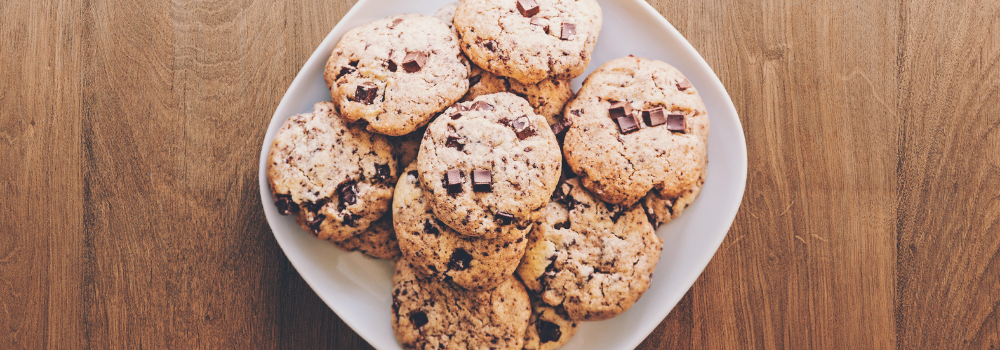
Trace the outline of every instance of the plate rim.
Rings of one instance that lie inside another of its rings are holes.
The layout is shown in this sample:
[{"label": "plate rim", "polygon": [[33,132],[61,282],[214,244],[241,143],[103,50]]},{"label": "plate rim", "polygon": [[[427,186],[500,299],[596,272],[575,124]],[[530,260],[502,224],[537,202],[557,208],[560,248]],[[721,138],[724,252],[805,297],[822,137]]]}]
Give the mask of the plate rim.
[{"label": "plate rim", "polygon": [[[722,103],[713,107],[727,110],[718,118],[725,117],[738,129],[735,140],[729,141],[739,144],[737,158],[731,166],[739,172],[734,175],[740,180],[738,184],[740,201],[729,211],[720,213],[720,218],[729,225],[725,233],[709,243],[714,247],[713,253],[700,261],[690,261],[699,272],[686,279],[684,284],[691,288],[717,253],[721,244],[728,235],[745,195],[748,166],[747,148],[744,130],[737,111],[729,93],[715,72],[700,53],[691,44],[664,16],[647,2],[642,0],[617,0],[616,2],[631,2],[652,16],[657,23],[673,35],[683,38],[680,47],[674,48],[683,50],[695,58],[694,63],[701,69],[709,73],[707,82],[702,82],[723,93]],[[359,0],[337,23],[328,33],[302,66],[286,90],[269,121],[267,131],[262,142],[258,173],[261,199],[261,203],[265,207],[270,204],[267,200],[270,196],[270,187],[267,177],[267,157],[273,137],[269,132],[276,121],[281,120],[289,116],[279,115],[278,111],[285,109],[294,87],[304,84],[308,77],[304,68],[326,60],[329,54],[319,49],[333,45],[338,38],[332,36],[360,11],[362,7],[375,0]],[[307,263],[302,256],[295,256],[287,253],[291,242],[277,234],[273,221],[279,219],[264,209],[265,218],[274,237],[285,256],[314,293],[349,327],[373,347],[381,342],[371,338],[371,333],[359,331],[357,320],[340,316],[343,310],[338,303],[331,302],[330,297],[318,292],[315,287],[319,284],[314,276],[302,273],[302,266]],[[635,348],[650,335],[669,314],[685,294],[663,301],[668,306],[659,318],[661,322],[638,325],[637,330],[632,338],[627,340],[626,348]]]}]

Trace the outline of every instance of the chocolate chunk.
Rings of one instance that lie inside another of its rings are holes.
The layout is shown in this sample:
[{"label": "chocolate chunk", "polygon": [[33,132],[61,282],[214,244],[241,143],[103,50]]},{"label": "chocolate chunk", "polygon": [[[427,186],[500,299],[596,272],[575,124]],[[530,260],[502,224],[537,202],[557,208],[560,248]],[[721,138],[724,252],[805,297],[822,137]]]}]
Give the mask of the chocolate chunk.
[{"label": "chocolate chunk", "polygon": [[473,258],[467,251],[461,248],[457,248],[452,254],[448,266],[449,269],[459,271],[464,270],[470,267],[470,264]]},{"label": "chocolate chunk", "polygon": [[470,108],[470,110],[475,111],[492,111],[494,110],[494,106],[484,101],[475,101]]},{"label": "chocolate chunk", "polygon": [[375,84],[369,82],[358,86],[356,91],[355,98],[357,101],[362,102],[368,105],[372,104],[377,96],[378,88]]},{"label": "chocolate chunk", "polygon": [[626,101],[621,102],[616,102],[612,104],[609,108],[609,114],[612,119],[616,119],[632,114],[633,109],[630,102]]},{"label": "chocolate chunk", "polygon": [[420,71],[425,64],[427,58],[427,54],[423,52],[407,52],[402,63],[404,70],[408,73],[412,73]]},{"label": "chocolate chunk", "polygon": [[563,23],[562,26],[561,37],[559,37],[563,40],[569,40],[570,37],[576,34],[575,29],[576,28],[575,24],[571,23]]},{"label": "chocolate chunk", "polygon": [[282,215],[288,215],[291,213],[298,212],[299,208],[297,204],[293,201],[291,195],[279,194],[276,197],[275,204],[279,213]]},{"label": "chocolate chunk", "polygon": [[317,201],[318,202],[311,203],[307,203],[307,209],[308,211],[316,213],[320,211],[326,204],[328,200],[327,198],[322,198]]},{"label": "chocolate chunk", "polygon": [[343,183],[338,186],[337,191],[339,195],[340,207],[343,208],[348,205],[352,205],[356,203],[358,193],[357,184],[353,181],[349,181]]},{"label": "chocolate chunk", "polygon": [[470,79],[470,83],[469,85],[470,87],[474,86],[480,82],[482,77],[481,75],[475,75],[477,76],[472,76]]},{"label": "chocolate chunk", "polygon": [[539,17],[533,17],[530,22],[530,25],[533,25],[542,27],[545,33],[548,34],[549,32],[549,25],[547,25],[543,19]]},{"label": "chocolate chunk", "polygon": [[454,148],[459,151],[462,151],[464,148],[464,140],[458,137],[453,136],[449,136],[447,139],[446,143],[446,147],[449,147]]},{"label": "chocolate chunk", "polygon": [[393,29],[404,20],[401,18],[397,18],[399,19],[395,19],[388,28],[391,29]]},{"label": "chocolate chunk", "polygon": [[320,214],[316,216],[313,220],[307,222],[307,226],[311,229],[314,234],[318,234],[320,232],[322,223],[325,219],[325,215]]},{"label": "chocolate chunk", "polygon": [[519,12],[525,17],[532,17],[540,12],[539,4],[534,0],[517,0],[516,6]]},{"label": "chocolate chunk", "polygon": [[409,319],[411,323],[415,328],[419,328],[428,323],[428,318],[425,312],[420,311],[416,311],[410,314]]},{"label": "chocolate chunk", "polygon": [[335,80],[338,80],[343,76],[347,74],[353,73],[357,69],[351,66],[343,66],[337,76]]},{"label": "chocolate chunk", "polygon": [[391,170],[388,164],[376,164],[375,167],[376,173],[374,178],[380,181],[384,181],[388,180],[391,175]]},{"label": "chocolate chunk", "polygon": [[357,221],[360,217],[351,213],[347,213],[343,216],[343,220],[344,224],[350,227],[357,227],[358,224]]},{"label": "chocolate chunk", "polygon": [[457,169],[452,169],[447,171],[446,176],[447,185],[448,193],[454,194],[457,193],[461,193],[463,189],[462,186],[462,177],[461,172]]},{"label": "chocolate chunk", "polygon": [[561,337],[562,334],[559,326],[553,323],[543,320],[538,320],[537,326],[537,330],[539,335],[540,343],[544,343],[558,341]]},{"label": "chocolate chunk", "polygon": [[508,225],[512,223],[514,219],[513,215],[508,213],[503,212],[499,212],[495,214],[495,215],[499,224],[502,225]]},{"label": "chocolate chunk", "polygon": [[527,138],[536,134],[536,131],[529,118],[526,114],[518,117],[508,125],[513,128],[519,139],[523,140]]},{"label": "chocolate chunk", "polygon": [[580,117],[583,111],[581,110],[574,110],[572,111],[571,112],[571,113],[579,117],[579,115]]},{"label": "chocolate chunk", "polygon": [[557,223],[552,226],[556,229],[569,229],[570,227],[570,223],[569,221],[565,221],[563,222]]},{"label": "chocolate chunk", "polygon": [[353,67],[357,67],[359,63],[359,61],[355,60],[356,61],[351,61],[350,60],[349,65]]},{"label": "chocolate chunk", "polygon": [[693,87],[689,80],[685,78],[681,78],[681,80],[676,83],[678,90],[683,91]]},{"label": "chocolate chunk", "polygon": [[390,59],[386,61],[386,66],[388,70],[392,72],[396,72],[397,70],[397,64],[392,60]]},{"label": "chocolate chunk", "polygon": [[495,41],[491,40],[484,42],[483,44],[485,48],[491,51],[495,51],[497,49],[497,45]]},{"label": "chocolate chunk", "polygon": [[557,137],[566,131],[566,127],[560,122],[558,122],[550,126],[553,132]]},{"label": "chocolate chunk", "polygon": [[454,112],[449,116],[452,120],[456,120],[462,117],[462,113],[460,112]]},{"label": "chocolate chunk", "polygon": [[642,111],[642,115],[643,119],[647,126],[658,126],[663,124],[667,122],[664,115],[664,111],[662,107],[650,110]]},{"label": "chocolate chunk", "polygon": [[412,170],[407,173],[407,174],[415,179],[419,178],[418,177],[418,171],[414,170]]},{"label": "chocolate chunk", "polygon": [[686,124],[684,116],[679,114],[670,114],[667,118],[667,129],[671,131],[683,133],[686,131]]},{"label": "chocolate chunk", "polygon": [[635,131],[639,130],[639,125],[634,115],[630,114],[616,119],[615,120],[620,129],[622,134],[628,134]]},{"label": "chocolate chunk", "polygon": [[425,221],[424,225],[424,229],[425,233],[434,234],[432,235],[437,235],[441,232],[440,231],[435,225],[428,220],[429,221]]},{"label": "chocolate chunk", "polygon": [[475,192],[492,192],[492,178],[490,170],[474,170],[473,173],[473,188]]}]

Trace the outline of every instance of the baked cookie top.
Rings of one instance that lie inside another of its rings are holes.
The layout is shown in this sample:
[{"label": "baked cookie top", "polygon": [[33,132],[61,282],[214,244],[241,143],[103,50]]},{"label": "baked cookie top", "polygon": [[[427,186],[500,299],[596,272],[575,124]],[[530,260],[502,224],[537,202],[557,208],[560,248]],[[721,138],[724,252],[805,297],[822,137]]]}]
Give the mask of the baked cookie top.
[{"label": "baked cookie top", "polygon": [[402,259],[396,262],[393,280],[392,326],[399,344],[405,349],[521,349],[531,309],[528,295],[522,283],[512,276],[508,276],[498,287],[488,291],[468,291],[434,279],[420,277],[408,261]]},{"label": "baked cookie top", "polygon": [[680,216],[693,202],[699,195],[704,183],[704,177],[702,177],[690,188],[681,194],[669,193],[653,188],[640,202],[646,212],[650,222],[656,228],[673,220]]},{"label": "baked cookie top", "polygon": [[365,231],[371,223],[388,211],[397,176],[397,163],[391,144],[382,136],[369,133],[359,126],[349,125],[336,114],[333,103],[321,102],[314,105],[314,112],[290,117],[276,134],[268,155],[268,177],[278,210],[284,215],[295,214],[297,222],[306,230],[319,238],[339,242]]},{"label": "baked cookie top", "polygon": [[562,115],[564,106],[574,97],[570,80],[561,80],[547,79],[534,84],[523,84],[516,80],[504,77],[498,76],[473,65],[471,71],[469,92],[460,100],[469,102],[479,96],[502,92],[509,92],[526,99],[533,108],[535,113],[545,117],[549,125],[560,123],[563,119]]},{"label": "baked cookie top", "polygon": [[350,30],[341,39],[334,49],[325,67],[324,77],[334,102],[338,105],[341,116],[352,122],[362,119],[367,122],[369,131],[392,136],[405,135],[428,123],[433,116],[462,97],[468,89],[469,68],[461,53],[455,33],[437,18],[418,14],[404,14],[383,18]]},{"label": "baked cookie top", "polygon": [[626,57],[607,62],[586,79],[576,98],[566,106],[566,115],[572,123],[565,136],[564,154],[573,171],[580,176],[582,184],[603,200],[617,204],[632,205],[655,187],[668,197],[679,196],[694,187],[702,177],[707,163],[707,137],[709,130],[709,120],[705,106],[697,91],[677,69],[663,62],[634,57]]},{"label": "baked cookie top", "polygon": [[430,194],[420,186],[416,165],[412,165],[403,172],[396,187],[393,204],[393,214],[400,247],[405,258],[411,262],[416,271],[426,276],[432,276],[445,281],[450,281],[464,288],[472,290],[486,290],[494,288],[512,275],[524,253],[527,242],[523,236],[512,240],[471,238],[457,233],[435,217],[429,201]]},{"label": "baked cookie top", "polygon": [[574,178],[563,183],[553,196],[553,201],[548,204],[544,214],[529,236],[528,249],[517,272],[528,288],[538,294],[545,304],[564,308],[570,319],[581,321],[600,320],[614,317],[629,309],[648,288],[662,249],[662,243],[639,205],[627,208],[602,202],[593,196]]},{"label": "baked cookie top", "polygon": [[602,11],[596,0],[463,0],[459,4],[454,17],[454,24],[461,38],[463,51],[473,63],[495,74],[512,78],[526,84],[533,84],[549,78],[563,80],[575,78],[583,73],[590,61],[592,52],[602,26]]},{"label": "baked cookie top", "polygon": [[532,313],[525,333],[524,350],[552,350],[560,348],[568,342],[576,332],[578,326],[578,322],[571,320],[562,308],[549,306],[540,300],[529,291],[532,308]]},{"label": "baked cookie top", "polygon": [[347,251],[358,251],[367,256],[378,259],[397,260],[401,255],[393,225],[391,213],[386,213],[383,217],[373,222],[366,231],[340,242],[334,244]]},{"label": "baked cookie top", "polygon": [[558,182],[561,166],[561,156],[557,140],[543,117],[534,114],[530,105],[523,99],[507,92],[477,97],[474,101],[460,103],[448,109],[430,125],[424,135],[417,161],[421,181],[425,189],[432,193],[432,204],[435,215],[447,225],[463,235],[487,238],[501,237],[506,240],[525,235]]}]

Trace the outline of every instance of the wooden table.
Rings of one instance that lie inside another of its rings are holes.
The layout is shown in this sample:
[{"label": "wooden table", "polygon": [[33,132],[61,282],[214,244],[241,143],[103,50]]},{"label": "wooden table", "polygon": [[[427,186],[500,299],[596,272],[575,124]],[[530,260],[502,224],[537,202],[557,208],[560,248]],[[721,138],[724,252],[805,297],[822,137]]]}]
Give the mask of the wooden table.
[{"label": "wooden table", "polygon": [[[0,348],[316,348],[361,349],[370,347],[320,301],[283,256],[263,217],[257,185],[258,154],[270,116],[301,65],[354,1],[235,1],[13,0],[0,2],[0,318]],[[702,277],[641,348],[997,348],[1000,344],[1000,4],[994,0],[812,0],[657,0],[651,2],[691,41],[727,86],[743,122],[750,160],[746,195],[731,231]]]}]

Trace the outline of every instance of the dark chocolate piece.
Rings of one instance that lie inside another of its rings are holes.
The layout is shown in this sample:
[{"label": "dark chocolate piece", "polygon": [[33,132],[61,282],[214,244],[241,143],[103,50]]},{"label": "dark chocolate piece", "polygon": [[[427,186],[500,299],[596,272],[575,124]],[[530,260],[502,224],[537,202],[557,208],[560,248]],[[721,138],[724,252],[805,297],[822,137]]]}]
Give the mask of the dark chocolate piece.
[{"label": "dark chocolate piece", "polygon": [[469,86],[471,87],[474,86],[480,82],[482,77],[481,75],[477,75],[470,78],[470,82]]},{"label": "dark chocolate piece", "polygon": [[633,109],[630,102],[626,101],[621,102],[616,102],[612,104],[609,108],[609,114],[612,119],[617,119],[632,114]]},{"label": "dark chocolate piece", "polygon": [[503,212],[499,212],[495,214],[495,215],[499,224],[502,225],[508,225],[512,223],[514,219],[513,215],[508,213]]},{"label": "dark chocolate piece", "polygon": [[369,82],[358,86],[356,91],[355,98],[358,101],[369,105],[373,103],[377,95],[378,87],[374,84]]},{"label": "dark chocolate piece", "polygon": [[348,205],[352,205],[356,203],[358,194],[357,184],[353,181],[348,181],[343,183],[338,186],[337,191],[339,196],[340,204],[341,210]]},{"label": "dark chocolate piece", "polygon": [[571,23],[562,23],[561,39],[564,40],[569,40],[570,37],[576,34],[575,29],[576,28],[575,24]]},{"label": "dark chocolate piece", "polygon": [[308,203],[306,204],[307,208],[307,210],[314,213],[318,213],[326,204],[328,200],[328,198],[321,198],[316,202],[312,203]]},{"label": "dark chocolate piece", "polygon": [[615,120],[620,129],[622,134],[628,134],[635,131],[639,130],[639,125],[634,115],[630,114],[616,119]]},{"label": "dark chocolate piece", "polygon": [[473,259],[472,255],[462,248],[458,248],[452,253],[448,267],[450,269],[459,271],[464,270],[470,267],[470,264]]},{"label": "dark chocolate piece", "polygon": [[274,197],[276,197],[275,204],[278,210],[281,215],[288,215],[292,213],[298,212],[299,208],[297,204],[293,201],[291,195],[279,194]]},{"label": "dark chocolate piece", "polygon": [[496,42],[492,40],[490,40],[483,43],[483,44],[485,48],[491,51],[495,51],[496,49]]},{"label": "dark chocolate piece", "polygon": [[454,112],[449,116],[452,120],[456,120],[462,117],[462,113],[460,112]]},{"label": "dark chocolate piece", "polygon": [[545,344],[543,343],[558,341],[561,337],[562,334],[559,325],[543,320],[538,320],[537,326],[537,330],[539,335],[540,343]]},{"label": "dark chocolate piece", "polygon": [[343,220],[344,224],[350,227],[357,227],[358,224],[357,221],[360,217],[351,213],[346,213],[343,218]]},{"label": "dark chocolate piece", "polygon": [[353,73],[357,69],[352,66],[346,66],[342,67],[336,78],[336,80],[338,80],[343,76],[347,74]]},{"label": "dark chocolate piece", "polygon": [[325,215],[320,214],[316,216],[313,220],[307,222],[307,225],[314,234],[318,234],[320,232],[322,223],[325,219]]},{"label": "dark chocolate piece", "polygon": [[446,176],[447,188],[448,192],[453,194],[462,192],[462,177],[461,172],[457,169],[452,169],[447,171]]},{"label": "dark chocolate piece", "polygon": [[477,101],[472,104],[472,105],[470,109],[474,111],[490,111],[494,110],[494,106],[484,101]]},{"label": "dark chocolate piece", "polygon": [[409,319],[411,323],[415,328],[419,328],[428,323],[428,318],[425,312],[420,311],[416,311],[410,314]]},{"label": "dark chocolate piece", "polygon": [[681,80],[676,83],[678,90],[683,91],[693,87],[689,80],[685,78],[681,78]]},{"label": "dark chocolate piece", "polygon": [[647,126],[658,126],[663,124],[667,122],[662,106],[654,109],[643,111],[642,114],[643,119]]},{"label": "dark chocolate piece", "polygon": [[388,164],[376,164],[375,167],[376,173],[374,179],[381,181],[386,181],[391,175],[391,170]]},{"label": "dark chocolate piece", "polygon": [[397,70],[397,64],[392,60],[390,59],[386,61],[386,65],[387,69],[391,72],[396,72]]},{"label": "dark chocolate piece", "polygon": [[402,63],[404,70],[408,73],[412,73],[420,71],[426,62],[427,54],[423,52],[407,52]]},{"label": "dark chocolate piece", "polygon": [[566,127],[564,126],[562,122],[558,122],[550,126],[553,132],[557,137],[566,131]]},{"label": "dark chocolate piece", "polygon": [[395,19],[388,28],[390,29],[394,29],[397,25],[403,21],[402,17],[397,19]]},{"label": "dark chocolate piece", "polygon": [[520,140],[523,140],[528,137],[535,135],[536,131],[530,120],[527,115],[523,115],[516,118],[514,121],[510,122],[510,125],[514,130]]},{"label": "dark chocolate piece", "polygon": [[677,132],[684,133],[686,129],[686,124],[684,116],[679,114],[670,114],[667,118],[667,129],[671,131]]},{"label": "dark chocolate piece", "polygon": [[534,0],[517,0],[516,6],[519,12],[525,17],[531,17],[539,13],[540,9],[538,3]]},{"label": "dark chocolate piece", "polygon": [[448,136],[447,140],[446,141],[446,147],[449,147],[454,148],[459,151],[462,151],[464,148],[464,140],[458,137],[454,136]]},{"label": "dark chocolate piece", "polygon": [[424,232],[427,233],[432,234],[436,236],[440,233],[440,231],[437,226],[436,226],[428,220],[429,221],[425,221],[424,226]]},{"label": "dark chocolate piece", "polygon": [[475,192],[492,192],[492,178],[490,170],[474,170],[473,173],[473,188]]}]

